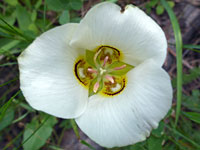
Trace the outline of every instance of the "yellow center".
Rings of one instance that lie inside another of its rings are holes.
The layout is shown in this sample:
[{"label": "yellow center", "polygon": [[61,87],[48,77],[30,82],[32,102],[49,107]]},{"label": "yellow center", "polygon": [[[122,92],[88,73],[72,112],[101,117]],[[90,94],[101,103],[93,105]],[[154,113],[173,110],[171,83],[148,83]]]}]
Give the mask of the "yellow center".
[{"label": "yellow center", "polygon": [[112,74],[111,70],[120,70],[124,69],[127,65],[121,65],[121,66],[110,69],[109,67],[112,63],[117,61],[121,61],[122,57],[122,53],[117,49],[110,46],[100,46],[93,50],[94,56],[92,61],[94,61],[94,65],[89,64],[85,57],[79,57],[75,63],[74,68],[75,75],[78,80],[81,84],[82,85],[89,90],[89,86],[91,86],[91,82],[95,79],[95,82],[92,88],[93,92],[96,93],[100,87],[100,83],[101,81],[103,87],[100,88],[102,89],[98,92],[103,95],[106,96],[114,96],[122,92],[124,89],[126,85],[127,80],[125,75],[118,75]]}]

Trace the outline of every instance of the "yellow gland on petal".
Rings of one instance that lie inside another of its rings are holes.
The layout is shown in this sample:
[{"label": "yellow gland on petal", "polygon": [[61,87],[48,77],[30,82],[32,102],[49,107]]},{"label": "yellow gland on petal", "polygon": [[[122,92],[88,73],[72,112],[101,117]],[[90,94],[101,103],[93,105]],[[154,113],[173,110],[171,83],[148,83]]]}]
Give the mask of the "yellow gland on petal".
[{"label": "yellow gland on petal", "polygon": [[89,96],[99,93],[105,95],[109,96],[113,96],[118,94],[122,92],[125,88],[127,80],[125,74],[134,67],[130,65],[122,62],[121,61],[122,57],[122,53],[117,49],[110,46],[100,46],[92,51],[86,50],[86,57],[81,57],[75,62],[74,69],[75,75],[79,82],[85,87],[89,90]]}]

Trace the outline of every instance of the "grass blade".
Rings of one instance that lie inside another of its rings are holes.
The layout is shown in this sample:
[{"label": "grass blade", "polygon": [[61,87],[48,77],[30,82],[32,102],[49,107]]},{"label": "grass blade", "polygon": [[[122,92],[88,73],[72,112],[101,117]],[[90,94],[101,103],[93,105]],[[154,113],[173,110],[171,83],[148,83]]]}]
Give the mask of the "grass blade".
[{"label": "grass blade", "polygon": [[97,150],[95,148],[90,145],[90,144],[83,140],[80,140],[81,143],[86,146],[92,150]]},{"label": "grass blade", "polygon": [[0,87],[2,87],[6,85],[16,81],[18,78],[17,77],[4,83],[0,84]]},{"label": "grass blade", "polygon": [[176,50],[177,58],[176,56],[177,66],[177,100],[176,111],[175,128],[178,122],[179,117],[181,109],[182,92],[182,46],[183,48],[181,32],[179,24],[177,19],[173,11],[166,1],[167,0],[161,0],[161,3],[166,10],[168,14],[171,21],[174,33],[176,44]]},{"label": "grass blade", "polygon": [[7,62],[9,63],[0,64],[0,67],[4,67],[8,66],[15,65],[18,63],[16,62]]},{"label": "grass blade", "polygon": [[165,125],[168,129],[177,135],[181,137],[190,143],[197,148],[200,149],[200,145],[194,141],[184,135],[175,129],[170,127],[171,126]]},{"label": "grass blade", "polygon": [[34,39],[32,39],[24,35],[18,31],[8,23],[3,19],[1,17],[0,19],[4,24],[5,22],[6,27],[7,25],[9,29],[5,28],[2,26],[0,27],[5,29],[3,30],[9,30],[7,31],[12,32],[16,34],[17,35],[18,35],[28,41],[30,42]]},{"label": "grass blade", "polygon": [[183,45],[183,48],[187,49],[200,53],[200,45],[193,45],[187,44],[189,45]]},{"label": "grass blade", "polygon": [[182,46],[184,47],[182,48],[193,49],[199,49],[200,51],[200,45],[197,45],[187,44]]},{"label": "grass blade", "polygon": [[79,133],[78,128],[74,120],[72,119],[71,118],[70,122],[75,133],[78,139],[80,139],[80,137]]},{"label": "grass blade", "polygon": [[19,90],[18,92],[14,94],[15,95],[11,97],[6,103],[6,104],[3,105],[0,109],[0,122],[2,120],[5,115],[6,112],[14,98],[19,94],[20,94],[21,91]]}]

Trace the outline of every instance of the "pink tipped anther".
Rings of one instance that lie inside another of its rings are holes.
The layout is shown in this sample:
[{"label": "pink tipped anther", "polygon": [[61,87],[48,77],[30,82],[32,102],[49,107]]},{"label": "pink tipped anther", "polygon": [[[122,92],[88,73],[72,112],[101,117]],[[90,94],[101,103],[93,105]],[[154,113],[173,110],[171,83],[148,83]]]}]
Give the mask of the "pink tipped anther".
[{"label": "pink tipped anther", "polygon": [[119,67],[114,68],[114,70],[120,70],[125,68],[127,66],[125,64]]},{"label": "pink tipped anther", "polygon": [[99,82],[96,82],[94,86],[93,91],[95,94],[98,90],[99,86]]},{"label": "pink tipped anther", "polygon": [[112,76],[106,75],[105,78],[111,82],[113,85],[114,81],[114,80]]},{"label": "pink tipped anther", "polygon": [[99,73],[95,70],[91,68],[86,69],[89,71],[87,72],[93,73],[97,73],[95,74]]},{"label": "pink tipped anther", "polygon": [[106,64],[109,58],[107,55],[104,59],[103,67],[105,67]]}]

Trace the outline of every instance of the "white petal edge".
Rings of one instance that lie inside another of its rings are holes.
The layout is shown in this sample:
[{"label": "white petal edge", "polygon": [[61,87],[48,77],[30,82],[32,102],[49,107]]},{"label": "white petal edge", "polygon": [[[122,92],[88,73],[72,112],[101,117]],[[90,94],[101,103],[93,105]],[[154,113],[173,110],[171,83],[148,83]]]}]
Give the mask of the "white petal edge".
[{"label": "white petal edge", "polygon": [[137,7],[130,5],[126,6],[125,11],[121,13],[121,8],[117,5],[112,3],[106,2],[102,3],[98,4],[91,9],[81,21],[76,31],[70,44],[71,45],[77,48],[80,48],[92,50],[98,46],[104,45],[108,45],[116,48],[122,51],[124,55],[124,59],[126,62],[135,66],[141,63],[145,60],[151,58],[162,67],[166,56],[167,50],[167,42],[164,33],[157,23],[143,12],[142,10]]},{"label": "white petal edge", "polygon": [[102,146],[110,148],[113,147],[119,147],[137,143],[146,139],[150,134],[152,128],[157,128],[159,121],[164,118],[171,106],[172,102],[172,88],[170,79],[168,74],[161,68],[152,60],[147,60],[132,70],[127,74],[128,78],[127,86],[122,93],[116,96],[108,98],[96,95],[91,97],[89,101],[87,109],[76,121],[81,130],[87,134],[94,141]]},{"label": "white petal edge", "polygon": [[74,31],[77,27],[77,24],[73,24],[71,23],[54,28],[44,33],[35,40],[29,46],[19,57],[18,59],[20,75],[20,87],[28,103],[34,108],[55,116],[63,118],[72,118],[77,117],[83,113],[87,105],[88,97],[87,90],[80,85],[75,77],[74,72],[74,65],[78,55],[77,51],[69,46],[69,42]]}]

